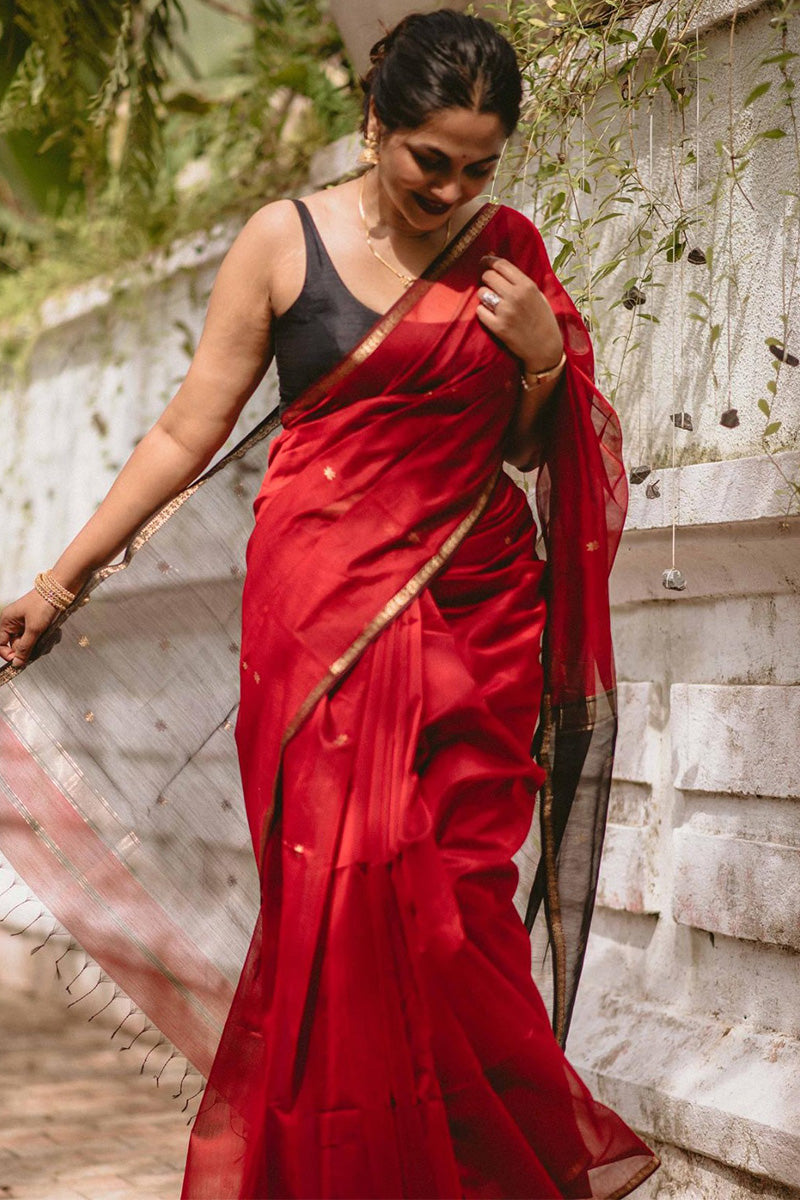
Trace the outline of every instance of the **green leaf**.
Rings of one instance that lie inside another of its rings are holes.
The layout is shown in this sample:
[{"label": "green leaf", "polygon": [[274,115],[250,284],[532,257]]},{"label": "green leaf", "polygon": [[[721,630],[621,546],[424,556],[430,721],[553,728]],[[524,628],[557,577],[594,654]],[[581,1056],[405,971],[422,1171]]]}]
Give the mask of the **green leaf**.
[{"label": "green leaf", "polygon": [[773,379],[766,382],[766,388],[774,397],[777,392],[777,380]]},{"label": "green leaf", "polygon": [[764,436],[767,437],[771,436],[776,433],[781,428],[782,422],[776,421],[777,422],[772,422],[767,425],[764,430]]},{"label": "green leaf", "polygon": [[748,107],[758,99],[769,91],[772,85],[770,81],[764,81],[753,88],[745,100],[742,106],[743,109]]},{"label": "green leaf", "polygon": [[759,135],[761,138],[777,140],[786,136],[786,131],[780,128],[773,128],[763,132]]},{"label": "green leaf", "polygon": [[554,271],[558,274],[562,267],[575,252],[574,242],[567,239],[561,238],[562,245],[554,259],[552,265]]},{"label": "green leaf", "polygon": [[666,28],[660,25],[653,33],[651,37],[651,43],[659,54],[667,41],[668,34]]},{"label": "green leaf", "polygon": [[758,408],[768,419],[771,414],[771,408],[767,400],[763,398],[758,400]]},{"label": "green leaf", "polygon": [[711,326],[709,334],[710,346],[713,348],[720,336],[722,326],[717,323]]}]

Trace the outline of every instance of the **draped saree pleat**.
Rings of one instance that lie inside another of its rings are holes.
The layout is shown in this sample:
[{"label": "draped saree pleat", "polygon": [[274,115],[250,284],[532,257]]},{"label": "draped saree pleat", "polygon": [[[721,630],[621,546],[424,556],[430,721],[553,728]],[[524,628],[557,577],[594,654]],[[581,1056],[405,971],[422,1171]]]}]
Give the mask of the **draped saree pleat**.
[{"label": "draped saree pleat", "polygon": [[[531,974],[531,939],[514,905],[519,875],[512,859],[531,831],[538,790],[549,796],[542,861],[528,908],[531,917],[544,903],[554,955],[556,1009],[564,1035],[580,967],[600,855],[594,841],[570,910],[559,873],[559,857],[575,854],[571,801],[602,825],[610,756],[580,791],[596,723],[571,719],[614,699],[606,581],[625,509],[613,416],[592,385],[589,341],[529,222],[514,211],[488,204],[349,356],[290,406],[256,502],[243,599],[237,744],[248,827],[258,870],[258,917],[192,1132],[183,1191],[184,1200],[235,1198],[543,1197],[606,1198],[626,1195],[658,1165],[655,1156],[615,1114],[594,1100],[565,1059]],[[549,563],[536,558],[536,530],[525,495],[502,470],[502,443],[519,391],[518,365],[475,317],[483,254],[508,256],[541,284],[562,323],[569,363],[540,478]],[[537,728],[544,753],[578,768],[546,772],[530,753]],[[161,944],[159,950],[179,989],[194,995],[190,972],[177,970]],[[591,736],[574,761],[570,737],[579,727]],[[572,571],[566,602],[552,566]],[[538,720],[544,688],[551,721]]]}]

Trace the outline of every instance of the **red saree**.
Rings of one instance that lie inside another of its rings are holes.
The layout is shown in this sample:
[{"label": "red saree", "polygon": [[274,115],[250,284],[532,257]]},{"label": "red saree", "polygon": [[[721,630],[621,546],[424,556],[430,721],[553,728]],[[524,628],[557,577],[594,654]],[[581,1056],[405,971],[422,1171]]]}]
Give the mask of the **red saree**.
[{"label": "red saree", "polygon": [[[243,602],[240,707],[228,667],[238,650],[238,530],[246,519],[248,477],[274,419],[148,523],[130,546],[124,565],[105,568],[86,585],[93,603],[69,613],[62,646],[24,671],[0,670],[0,823],[5,854],[42,900],[166,1036],[209,1079],[191,1137],[183,1194],[186,1200],[430,1197],[621,1198],[656,1169],[657,1159],[614,1113],[594,1101],[564,1058],[531,975],[531,941],[513,903],[519,875],[511,859],[528,837],[539,787],[542,850],[527,903],[527,925],[544,909],[556,1031],[564,1042],[583,954],[598,869],[615,726],[607,579],[624,518],[626,492],[616,417],[593,387],[589,339],[530,222],[512,210],[488,204],[344,361],[290,406],[256,502]],[[545,435],[537,496],[547,551],[547,566],[535,554],[536,533],[526,498],[501,470],[501,444],[519,391],[518,365],[475,318],[481,257],[491,251],[514,261],[541,285],[561,324],[568,356],[564,386]],[[234,723],[257,880],[242,876],[232,745]],[[186,639],[197,627],[204,631],[203,655]]]},{"label": "red saree", "polygon": [[[518,874],[510,859],[526,838],[543,773],[530,756],[542,689],[543,565],[534,555],[535,530],[524,495],[501,470],[501,445],[519,387],[518,366],[475,318],[481,257],[489,251],[513,259],[559,303],[572,356],[567,385],[585,405],[592,390],[575,362],[577,324],[528,222],[513,211],[487,206],[427,274],[398,302],[350,356],[290,407],[257,502],[243,603],[242,690],[237,736],[247,812],[261,880],[261,915],[191,1139],[183,1197],[608,1197],[624,1195],[655,1168],[653,1155],[613,1113],[593,1101],[562,1055],[531,977],[530,939],[512,903]],[[593,668],[583,695],[612,688],[608,613],[590,597],[593,626],[586,633]],[[572,548],[595,566],[605,594],[609,555],[604,542]]]}]

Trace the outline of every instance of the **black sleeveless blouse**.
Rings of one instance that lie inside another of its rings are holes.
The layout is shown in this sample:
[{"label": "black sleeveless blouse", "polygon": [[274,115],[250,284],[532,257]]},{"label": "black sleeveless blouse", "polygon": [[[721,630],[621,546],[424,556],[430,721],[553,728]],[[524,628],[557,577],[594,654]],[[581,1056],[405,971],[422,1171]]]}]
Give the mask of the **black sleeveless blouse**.
[{"label": "black sleeveless blouse", "polygon": [[306,251],[306,275],[301,293],[286,312],[275,319],[273,325],[275,358],[278,371],[281,413],[310,385],[326,373],[363,339],[382,314],[361,303],[346,287],[331,260],[306,205],[298,200],[293,200],[302,222]]}]

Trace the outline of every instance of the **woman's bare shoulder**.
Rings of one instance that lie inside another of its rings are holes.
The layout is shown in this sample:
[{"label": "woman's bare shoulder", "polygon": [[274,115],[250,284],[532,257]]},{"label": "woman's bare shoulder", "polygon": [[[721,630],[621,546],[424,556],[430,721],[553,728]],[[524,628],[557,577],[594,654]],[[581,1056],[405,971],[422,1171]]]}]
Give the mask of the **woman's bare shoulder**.
[{"label": "woman's bare shoulder", "polygon": [[266,204],[253,213],[242,229],[236,240],[250,252],[255,252],[266,268],[274,255],[284,252],[297,238],[301,231],[300,222],[294,205],[290,199],[281,199]]}]

